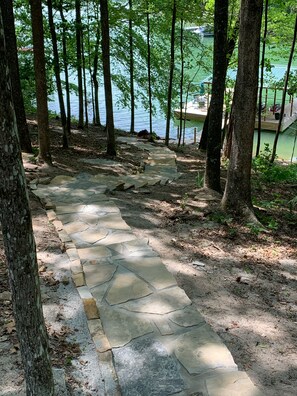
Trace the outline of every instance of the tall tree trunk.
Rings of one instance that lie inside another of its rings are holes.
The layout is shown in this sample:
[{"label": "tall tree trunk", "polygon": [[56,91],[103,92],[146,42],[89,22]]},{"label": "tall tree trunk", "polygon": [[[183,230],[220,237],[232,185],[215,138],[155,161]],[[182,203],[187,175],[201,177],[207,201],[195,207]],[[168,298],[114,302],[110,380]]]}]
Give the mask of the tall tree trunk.
[{"label": "tall tree trunk", "polygon": [[171,45],[170,66],[170,73],[168,86],[167,105],[167,113],[166,126],[165,139],[165,143],[168,147],[170,135],[170,131],[171,109],[172,95],[173,77],[174,71],[175,49],[175,34],[176,12],[176,0],[173,0],[172,20],[171,35]]},{"label": "tall tree trunk", "polygon": [[107,142],[107,154],[112,156],[116,155],[115,133],[114,128],[113,108],[112,93],[111,77],[110,66],[110,47],[109,24],[108,0],[100,0],[101,23],[102,49],[103,67],[104,79],[105,93],[106,115]]},{"label": "tall tree trunk", "polygon": [[57,37],[53,17],[52,0],[48,0],[47,5],[48,3],[48,8],[49,24],[52,41],[54,61],[54,67],[56,82],[60,111],[62,128],[63,130],[63,138],[62,142],[63,148],[67,149],[69,147],[68,140],[68,135],[66,121],[66,115],[63,94],[60,73],[61,73],[60,66],[59,55],[57,43]]},{"label": "tall tree trunk", "polygon": [[287,91],[290,72],[291,67],[294,54],[297,32],[297,15],[295,21],[294,33],[291,48],[286,74],[284,87],[280,115],[279,123],[278,124],[278,128],[276,132],[273,148],[272,150],[271,163],[273,163],[275,159],[276,155],[277,145],[279,136],[281,131],[281,127],[284,114],[285,107],[285,103]]},{"label": "tall tree trunk", "polygon": [[265,60],[266,42],[267,38],[268,16],[268,6],[269,0],[265,0],[264,24],[263,41],[261,59],[261,67],[260,80],[259,97],[258,118],[258,127],[256,154],[256,156],[258,156],[260,152],[261,136],[261,127],[262,105],[262,98],[264,82],[264,76]]},{"label": "tall tree trunk", "polygon": [[82,46],[81,41],[82,37],[81,30],[81,0],[75,0],[76,18],[76,43],[77,65],[78,90],[79,109],[78,128],[83,130],[84,122],[84,107],[83,88],[82,65]]},{"label": "tall tree trunk", "polygon": [[94,98],[95,104],[94,102],[95,111],[94,124],[100,126],[101,126],[100,114],[99,107],[99,84],[97,75],[98,71],[99,50],[100,38],[100,28],[99,23],[96,30],[96,37],[95,50],[94,48],[95,53],[93,63],[93,71],[92,76],[94,87]]},{"label": "tall tree trunk", "polygon": [[69,77],[68,66],[67,41],[66,36],[66,27],[67,23],[66,19],[64,15],[62,2],[61,0],[58,4],[59,11],[62,22],[62,44],[63,62],[65,78],[66,105],[67,111],[66,125],[68,136],[70,136],[71,132],[71,112],[70,91]]},{"label": "tall tree trunk", "polygon": [[4,245],[8,266],[8,273],[12,297],[13,309],[16,327],[25,374],[27,390],[27,395],[37,395],[50,396],[54,395],[54,385],[48,348],[48,340],[43,315],[36,253],[25,176],[22,162],[15,116],[13,109],[13,103],[8,65],[6,59],[6,53],[2,17],[0,8],[0,181],[0,198],[1,202],[0,213],[0,222],[2,229]]},{"label": "tall tree trunk", "polygon": [[0,1],[0,5],[3,17],[4,25],[4,30],[6,45],[9,50],[7,54],[7,61],[9,66],[11,78],[13,100],[20,143],[22,151],[29,153],[32,153],[32,147],[27,123],[21,86],[20,82],[19,67],[17,51],[17,45],[15,31],[15,27],[13,11],[13,5],[12,0]]},{"label": "tall tree trunk", "polygon": [[228,0],[216,0],[215,3],[214,28],[214,48],[213,71],[212,94],[209,110],[208,131],[207,156],[206,161],[205,179],[204,183],[206,187],[221,192],[220,177],[220,162],[221,146],[222,122],[224,99],[225,84],[227,68],[227,40],[228,18]]},{"label": "tall tree trunk", "polygon": [[44,40],[43,21],[41,0],[30,0],[30,4],[32,24],[32,30],[34,54],[34,64],[36,88],[37,110],[38,133],[39,139],[39,160],[50,165],[52,164],[51,159],[50,149],[49,126],[48,114],[47,93],[44,46]]},{"label": "tall tree trunk", "polygon": [[253,209],[251,197],[251,184],[250,180],[253,143],[254,128],[257,100],[259,65],[260,37],[263,0],[242,0],[241,5],[238,58],[238,68],[234,94],[234,127],[230,159],[226,187],[222,201],[222,205],[225,210],[232,212],[250,221],[256,221]]},{"label": "tall tree trunk", "polygon": [[129,0],[129,59],[130,85],[130,100],[131,114],[130,129],[130,133],[133,133],[135,130],[135,101],[134,82],[134,61],[133,40],[133,30],[132,13],[133,3],[132,5],[132,0]]},{"label": "tall tree trunk", "polygon": [[149,6],[149,2],[147,2],[147,10],[146,14],[147,20],[147,63],[148,83],[148,90],[149,110],[149,130],[151,138],[152,138],[153,127],[152,126],[152,111],[153,113],[152,106],[152,96],[151,75],[151,55],[150,34],[150,19]]},{"label": "tall tree trunk", "polygon": [[[236,43],[238,38],[239,24],[239,15],[232,30],[232,32],[227,42],[227,51],[226,60],[227,58],[226,67],[226,74],[232,56],[235,48]],[[202,133],[199,144],[199,149],[202,150],[206,150],[207,148],[208,133],[209,113],[209,108],[205,119],[204,122]]]},{"label": "tall tree trunk", "polygon": [[82,54],[82,62],[83,78],[84,96],[84,100],[85,118],[85,127],[88,128],[89,121],[88,120],[88,102],[87,93],[86,74],[86,64],[85,60],[84,41],[84,36],[82,32],[81,36]]},{"label": "tall tree trunk", "polygon": [[181,64],[180,85],[180,107],[181,111],[179,123],[178,148],[180,146],[181,142],[181,138],[183,126],[182,107],[183,109],[183,96],[184,76],[184,55],[183,44],[183,40],[184,22],[183,17],[181,17],[180,24],[180,50]]}]

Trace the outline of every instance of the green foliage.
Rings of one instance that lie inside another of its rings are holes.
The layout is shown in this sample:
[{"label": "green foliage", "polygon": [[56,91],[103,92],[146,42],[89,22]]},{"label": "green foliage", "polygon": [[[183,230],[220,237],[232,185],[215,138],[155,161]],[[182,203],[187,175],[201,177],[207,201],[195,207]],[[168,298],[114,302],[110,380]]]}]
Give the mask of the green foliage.
[{"label": "green foliage", "polygon": [[269,144],[265,144],[264,151],[261,151],[259,156],[254,158],[252,164],[253,169],[258,175],[262,179],[268,182],[295,182],[297,179],[297,164],[284,164],[270,163],[271,153],[272,152],[269,146]]},{"label": "green foliage", "polygon": [[219,224],[228,225],[229,225],[233,222],[233,218],[231,216],[224,212],[218,211],[214,211],[216,212],[211,213],[209,217],[211,218],[209,219]]},{"label": "green foliage", "polygon": [[202,174],[199,172],[198,171],[196,178],[196,184],[198,188],[199,188],[203,187],[204,183],[204,176],[203,172]]}]

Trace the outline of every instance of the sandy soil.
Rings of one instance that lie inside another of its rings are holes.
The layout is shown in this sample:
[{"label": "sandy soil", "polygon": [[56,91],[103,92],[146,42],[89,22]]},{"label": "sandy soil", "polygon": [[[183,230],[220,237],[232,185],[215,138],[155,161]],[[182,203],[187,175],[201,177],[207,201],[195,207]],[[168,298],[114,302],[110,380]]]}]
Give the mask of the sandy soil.
[{"label": "sandy soil", "polygon": [[[123,192],[117,191],[110,194],[110,198],[120,207],[123,217],[138,235],[148,237],[151,245],[160,255],[166,265],[206,320],[222,338],[231,351],[239,368],[245,370],[267,396],[296,395],[297,379],[296,327],[297,319],[297,298],[296,211],[290,211],[288,203],[297,193],[296,185],[270,185],[254,182],[254,194],[260,204],[257,212],[263,221],[271,225],[267,232],[237,222],[220,212],[218,196],[200,188],[198,173],[202,176],[204,167],[204,155],[194,146],[188,146],[178,152],[178,170],[183,173],[183,177],[172,183],[162,187],[158,186]],[[49,169],[25,162],[28,180],[59,174],[72,174],[80,172],[101,173],[135,173],[141,170],[146,154],[140,150],[122,145],[118,147],[118,167],[95,167],[79,162],[79,158],[92,158],[105,157],[104,144],[104,134],[95,129],[83,132],[73,131],[72,148],[68,150],[60,149],[61,137],[59,128],[55,125],[52,130],[52,148],[54,168]],[[55,342],[52,346],[54,364],[65,369],[69,394],[95,395],[99,385],[95,384],[90,388],[87,372],[100,369],[94,364],[88,365],[82,357],[84,349],[89,344],[89,340],[80,340],[80,345],[73,343],[71,326],[62,315],[67,330],[54,333]],[[5,300],[0,309],[1,326],[0,337],[1,358],[0,363],[0,376],[14,389],[19,390],[24,386],[10,303]],[[66,270],[57,274],[55,267],[40,273],[44,286],[48,292],[48,304],[54,304],[63,311],[68,287],[72,287]],[[47,222],[39,219],[46,219],[40,201],[32,199],[32,211],[35,221],[39,221],[37,237],[39,254],[55,249],[61,253],[61,247],[54,230]],[[0,242],[0,293],[6,292],[8,288],[5,275],[3,250]],[[48,315],[47,324],[51,335],[52,315]],[[74,381],[74,370],[79,370],[78,383]],[[227,174],[222,170],[222,184]],[[56,292],[61,288],[65,289],[62,295]],[[31,125],[34,134],[34,121]],[[85,372],[80,368],[87,366]]]}]

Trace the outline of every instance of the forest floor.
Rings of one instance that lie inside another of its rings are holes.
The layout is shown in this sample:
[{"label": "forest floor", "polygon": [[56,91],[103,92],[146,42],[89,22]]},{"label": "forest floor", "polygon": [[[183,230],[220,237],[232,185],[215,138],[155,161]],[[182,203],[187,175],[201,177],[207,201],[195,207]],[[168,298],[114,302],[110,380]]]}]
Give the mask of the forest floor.
[{"label": "forest floor", "polygon": [[[249,224],[240,224],[220,210],[220,197],[203,190],[200,185],[205,163],[205,154],[200,152],[196,145],[187,145],[178,150],[173,144],[170,148],[176,151],[178,171],[183,173],[181,178],[164,186],[150,186],[138,190],[114,191],[108,195],[119,206],[123,218],[138,236],[148,237],[150,244],[176,278],[179,286],[183,288],[197,309],[227,345],[240,369],[246,371],[253,381],[268,396],[295,395],[297,386],[297,254],[296,249],[297,225],[297,210],[288,202],[297,196],[297,180],[293,183],[276,183],[266,182],[257,175],[253,175],[253,195],[257,214],[265,226],[265,231],[260,227]],[[53,167],[49,168],[26,162],[25,167],[28,181],[60,174],[75,174],[80,172],[114,174],[129,174],[141,171],[147,153],[128,145],[118,145],[117,166],[90,165],[79,160],[83,158],[108,158],[105,153],[105,134],[96,127],[85,131],[72,130],[71,148],[65,151],[61,147],[61,131],[56,122],[52,122],[51,132]],[[23,377],[9,296],[3,248],[0,238],[0,365],[0,378],[5,384],[8,380],[12,391],[0,395],[22,395]],[[46,320],[49,331],[54,365],[65,369],[69,395],[96,395],[81,372],[79,382],[73,372],[75,358],[82,367],[87,364],[80,356],[80,346],[69,341],[74,330],[64,325],[63,331],[54,331],[49,316]],[[32,196],[31,205],[38,251],[44,253],[62,250],[55,230],[48,222],[41,202]],[[58,280],[54,269],[49,270],[39,263],[43,293],[47,294],[47,301],[57,305],[62,312],[68,285],[61,276]],[[66,288],[62,297],[56,295],[57,283]],[[30,125],[33,139],[36,139],[37,127],[32,119]],[[222,168],[222,185],[226,177],[226,170]],[[58,312],[56,318],[61,321],[62,314]]]}]

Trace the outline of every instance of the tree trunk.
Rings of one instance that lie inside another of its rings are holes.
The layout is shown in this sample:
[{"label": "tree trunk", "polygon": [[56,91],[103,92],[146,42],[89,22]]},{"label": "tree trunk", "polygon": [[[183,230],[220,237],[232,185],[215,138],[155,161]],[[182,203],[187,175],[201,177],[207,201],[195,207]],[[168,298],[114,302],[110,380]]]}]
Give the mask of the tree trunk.
[{"label": "tree trunk", "polygon": [[256,156],[259,156],[260,151],[261,137],[261,127],[262,105],[262,97],[264,82],[264,78],[265,58],[266,42],[267,38],[268,16],[268,5],[269,1],[265,0],[265,6],[264,23],[263,44],[262,43],[261,65],[260,82],[259,95],[258,116],[258,126],[256,154]]},{"label": "tree trunk", "polygon": [[147,10],[146,14],[147,18],[147,63],[148,83],[148,90],[149,110],[149,127],[150,137],[152,138],[153,127],[152,126],[152,96],[151,75],[151,56],[150,35],[150,21],[149,6],[149,2],[147,2]]},{"label": "tree trunk", "polygon": [[132,0],[129,0],[129,13],[130,11],[129,18],[129,52],[130,58],[129,56],[130,68],[129,67],[130,75],[130,98],[131,116],[130,129],[130,133],[134,133],[135,129],[135,102],[134,81],[134,63],[133,42],[133,32],[132,11]]},{"label": "tree trunk", "polygon": [[79,129],[83,129],[84,123],[84,106],[83,89],[82,66],[82,50],[81,37],[82,39],[81,30],[81,0],[75,0],[76,18],[76,45],[77,63],[77,67],[78,89],[79,110],[78,127]]},{"label": "tree trunk", "polygon": [[56,82],[60,111],[62,128],[63,130],[63,140],[62,142],[63,148],[68,149],[69,146],[68,141],[68,135],[66,121],[66,115],[63,94],[60,73],[61,73],[59,59],[59,55],[57,43],[57,37],[53,17],[52,0],[48,0],[47,5],[48,3],[48,8],[49,24],[52,41],[54,61],[54,67]]},{"label": "tree trunk", "polygon": [[112,156],[116,155],[115,133],[114,128],[113,108],[112,93],[111,79],[110,66],[110,48],[109,25],[108,0],[100,0],[101,24],[102,48],[103,67],[104,77],[105,94],[106,114],[107,143],[107,154]]},{"label": "tree trunk", "polygon": [[48,340],[42,310],[41,297],[36,254],[25,176],[21,156],[13,106],[8,66],[6,60],[3,24],[0,9],[0,180],[0,193],[1,205],[0,214],[5,252],[8,265],[8,272],[16,327],[25,374],[28,396],[37,395],[50,396],[54,395],[54,385],[48,349]]},{"label": "tree trunk", "polygon": [[62,2],[59,2],[58,5],[60,15],[62,22],[62,38],[63,58],[63,62],[65,77],[66,102],[67,114],[66,125],[68,136],[70,136],[71,132],[71,113],[70,92],[69,78],[68,67],[68,58],[67,49],[66,30],[66,26],[67,22],[64,16]]},{"label": "tree trunk", "polygon": [[168,147],[170,135],[170,131],[171,109],[172,95],[173,77],[174,71],[175,49],[175,33],[176,13],[177,9],[176,8],[176,0],[173,0],[172,24],[171,31],[171,46],[170,67],[170,73],[168,87],[167,108],[166,130],[165,135],[165,143]]},{"label": "tree trunk", "polygon": [[287,91],[290,72],[292,62],[294,54],[296,40],[297,32],[297,15],[295,21],[294,33],[291,48],[286,74],[284,87],[280,115],[279,123],[278,124],[278,128],[276,132],[273,148],[272,150],[271,163],[273,163],[275,159],[278,140],[281,130],[281,126],[284,114],[286,95]]},{"label": "tree trunk", "polygon": [[84,36],[82,32],[81,36],[82,54],[82,62],[83,78],[84,96],[84,100],[85,118],[85,127],[88,128],[89,121],[88,120],[88,102],[87,93],[86,74],[86,67],[84,45]]},{"label": "tree trunk", "polygon": [[[227,72],[228,66],[234,51],[238,36],[239,26],[239,18],[238,16],[234,26],[231,34],[227,41],[226,68],[226,74]],[[199,149],[202,150],[207,150],[208,132],[209,112],[209,108],[205,119],[204,122],[202,133],[199,144]]]},{"label": "tree trunk", "polygon": [[[180,49],[181,65],[180,84],[180,108],[182,112],[183,104],[183,96],[184,76],[184,55],[183,40],[184,22],[183,17],[181,17],[180,24]],[[181,142],[181,138],[183,123],[183,118],[181,113],[180,117],[179,124],[178,147],[180,147]]]},{"label": "tree trunk", "polygon": [[220,177],[220,161],[221,147],[222,125],[224,98],[225,84],[227,68],[227,40],[228,18],[228,0],[216,0],[215,3],[214,28],[214,49],[213,70],[212,93],[211,101],[209,109],[207,153],[206,162],[205,178],[204,182],[205,186],[216,191],[221,192]]},{"label": "tree trunk", "polygon": [[99,84],[97,76],[98,70],[98,64],[99,56],[98,54],[99,50],[100,38],[100,28],[99,23],[96,30],[96,40],[94,52],[95,52],[93,64],[93,71],[92,76],[94,87],[94,98],[95,104],[94,102],[95,111],[94,124],[100,126],[101,126],[100,114],[99,107]]},{"label": "tree trunk", "polygon": [[39,160],[49,165],[52,165],[51,158],[50,149],[49,126],[48,114],[47,93],[44,47],[44,40],[43,21],[41,0],[30,0],[30,4],[32,24],[32,30],[34,54],[34,64],[36,88],[37,110],[38,133],[39,139]]},{"label": "tree trunk", "polygon": [[20,143],[22,151],[29,153],[32,153],[32,148],[26,117],[23,98],[20,81],[16,39],[12,0],[7,0],[0,3],[4,24],[4,30],[6,45],[9,50],[7,54],[7,60],[9,67],[11,77],[13,101]]},{"label": "tree trunk", "polygon": [[259,65],[260,37],[263,0],[242,0],[241,5],[239,36],[238,63],[238,68],[234,94],[234,127],[229,167],[225,192],[222,201],[222,205],[224,209],[250,221],[257,221],[253,212],[251,196],[251,185],[250,181],[254,128],[257,100]]}]

